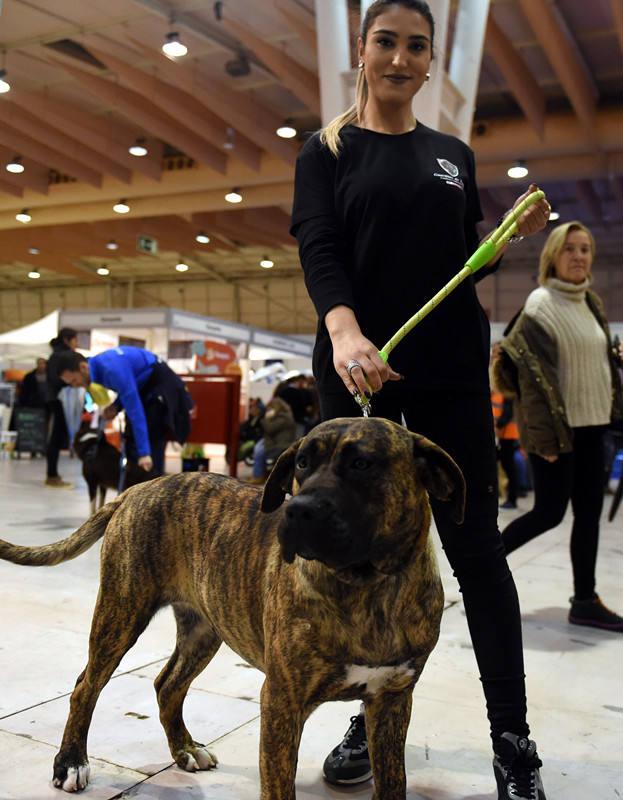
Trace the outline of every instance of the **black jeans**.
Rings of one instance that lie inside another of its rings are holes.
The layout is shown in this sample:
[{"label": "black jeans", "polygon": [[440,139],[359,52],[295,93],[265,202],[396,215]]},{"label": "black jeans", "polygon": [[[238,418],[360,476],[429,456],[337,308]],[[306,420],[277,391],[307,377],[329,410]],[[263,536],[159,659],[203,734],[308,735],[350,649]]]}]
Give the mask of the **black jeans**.
[{"label": "black jeans", "polygon": [[[445,551],[461,589],[469,628],[485,694],[492,738],[496,739],[505,731],[528,736],[520,611],[515,584],[507,564],[502,540],[497,527],[497,467],[493,420],[489,393],[478,394],[427,392],[411,387],[406,382],[388,383],[373,399],[373,415],[400,422],[402,413],[409,429],[424,435],[443,448],[453,457],[463,472],[466,482],[467,494],[464,524],[460,526],[451,521],[443,502],[430,499],[435,521]],[[322,418],[357,417],[361,413],[346,389],[338,393],[320,393]]]},{"label": "black jeans", "polygon": [[48,437],[46,449],[46,472],[48,478],[54,478],[59,477],[58,472],[58,465],[60,450],[68,446],[68,431],[63,407],[60,400],[56,400],[48,404],[49,417],[48,424]]},{"label": "black jeans", "polygon": [[605,459],[603,441],[605,426],[576,427],[573,431],[573,452],[560,455],[553,464],[534,454],[529,455],[533,473],[535,500],[533,510],[511,522],[502,533],[506,552],[510,553],[537,536],[557,526],[563,519],[570,499],[572,504],[573,518],[570,546],[575,598],[579,600],[592,598],[595,588],[595,573],[599,535],[599,523],[603,504]]},{"label": "black jeans", "polygon": [[517,440],[513,439],[501,439],[499,442],[499,454],[500,462],[508,481],[506,500],[511,503],[516,503],[518,492],[518,479],[517,470],[515,462],[515,452],[517,448]]}]

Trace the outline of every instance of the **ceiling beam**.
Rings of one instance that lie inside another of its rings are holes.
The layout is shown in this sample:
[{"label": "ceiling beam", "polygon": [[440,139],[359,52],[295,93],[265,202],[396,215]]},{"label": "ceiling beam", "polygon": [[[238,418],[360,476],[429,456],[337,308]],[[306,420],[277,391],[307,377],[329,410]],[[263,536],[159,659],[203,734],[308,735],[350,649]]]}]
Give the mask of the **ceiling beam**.
[{"label": "ceiling beam", "polygon": [[12,149],[49,166],[61,172],[98,188],[102,185],[102,178],[101,174],[66,155],[32,138],[21,131],[7,124],[3,120],[0,130],[0,142]]},{"label": "ceiling beam", "polygon": [[3,123],[7,123],[41,143],[58,151],[71,154],[71,157],[95,172],[107,173],[124,183],[129,183],[131,179],[131,171],[73,138],[48,125],[46,120],[32,114],[10,101],[4,101],[3,110]]},{"label": "ceiling beam", "polygon": [[222,211],[215,213],[204,213],[197,215],[193,215],[193,222],[204,225],[205,228],[224,235],[233,243],[238,243],[243,246],[249,246],[274,247],[275,243],[273,238],[263,231],[258,230],[244,224],[240,212]]},{"label": "ceiling beam", "polygon": [[[591,153],[579,155],[567,155],[558,157],[531,158],[529,181],[542,185],[548,181],[576,181],[584,178],[588,179],[607,178],[610,173],[623,175],[623,150],[617,153],[610,153],[605,159],[602,154]],[[478,169],[478,180],[480,188],[502,186],[517,186],[517,196],[527,188],[527,183],[522,181],[515,181],[506,175],[508,164],[506,160],[502,162],[481,164]],[[546,185],[542,188],[547,189]]]},{"label": "ceiling beam", "polygon": [[[291,5],[281,0],[273,0],[273,4],[278,14],[284,21],[290,29],[294,32],[313,55],[315,60],[317,59],[317,40],[315,27],[310,27],[297,13],[293,12]],[[307,15],[313,23],[314,19],[311,15]]]},{"label": "ceiling beam", "polygon": [[[224,210],[232,206],[224,200],[222,188],[208,190],[169,195],[164,202],[162,197],[156,196],[136,198],[132,200],[132,216],[136,218],[166,214],[185,214],[206,211]],[[33,228],[39,225],[54,225],[110,219],[114,219],[119,216],[113,212],[109,201],[87,203],[78,203],[73,205],[40,207],[29,226]],[[293,196],[293,184],[291,180],[284,183],[246,187],[244,193],[245,207],[269,206],[282,203],[291,203]],[[15,221],[14,212],[0,212],[0,229],[16,228],[21,224]]]},{"label": "ceiling beam", "polygon": [[190,66],[179,63],[173,63],[160,52],[139,43],[132,37],[131,42],[142,47],[144,53],[153,61],[157,63],[160,77],[172,85],[182,89],[191,86],[195,98],[231,125],[236,131],[240,132],[265,150],[289,164],[295,163],[299,148],[294,142],[280,138],[275,133],[276,129],[283,124],[284,119],[256,100],[251,95],[232,92],[229,87],[212,76],[203,76],[200,71]]},{"label": "ceiling beam", "polygon": [[320,102],[320,91],[318,77],[289,56],[263,40],[244,24],[225,15],[221,23],[248,48],[254,52],[279,79],[282,84],[286,87],[314,113],[320,115],[321,111]]},{"label": "ceiling beam", "polygon": [[136,92],[55,59],[56,63],[90,91],[97,95],[100,99],[116,108],[131,120],[135,121],[165,141],[176,146],[186,154],[222,173],[226,172],[227,157],[192,131],[180,124],[172,117]]},{"label": "ceiling beam", "polygon": [[248,225],[255,229],[261,230],[269,234],[276,244],[283,243],[294,244],[295,240],[290,236],[289,231],[291,222],[290,216],[283,213],[279,208],[273,207],[268,208],[252,209],[246,209],[241,212],[243,223]]},{"label": "ceiling beam", "polygon": [[[159,180],[162,172],[160,164],[150,156],[138,158],[131,156],[127,150],[137,136],[128,139],[126,146],[121,145],[103,130],[102,119],[76,109],[64,99],[55,99],[47,95],[30,92],[17,91],[11,95],[14,103],[40,116],[48,125],[63,131],[69,136],[89,143],[89,147],[127,169],[138,172],[154,180]],[[87,127],[86,120],[87,115],[91,122],[96,121],[95,127]]]},{"label": "ceiling beam", "polygon": [[22,187],[16,185],[12,182],[3,178],[0,178],[0,192],[10,195],[14,197],[23,197],[24,191]]},{"label": "ceiling beam", "polygon": [[571,33],[563,17],[555,3],[541,0],[519,0],[519,4],[523,12],[553,68],[575,111],[590,135],[593,128],[598,91],[587,66]]},{"label": "ceiling beam", "polygon": [[[110,69],[129,87],[147,99],[158,98],[160,103],[167,109],[167,113],[191,130],[195,131],[210,144],[221,151],[225,150],[224,146],[228,141],[227,124],[208,108],[204,106],[191,94],[178,88],[173,88],[155,76],[148,74],[97,48],[89,46],[90,52]],[[258,171],[261,159],[261,149],[243,135],[238,135],[235,139],[235,149],[230,152],[252,169]]]},{"label": "ceiling beam", "polygon": [[545,117],[545,96],[521,56],[514,47],[512,42],[498,25],[490,11],[488,18],[486,34],[484,45],[485,49],[493,59],[502,73],[512,93],[526,116],[539,136],[543,138]]},{"label": "ceiling beam", "polygon": [[20,156],[24,167],[24,172],[16,174],[4,171],[3,176],[4,180],[15,185],[23,189],[30,189],[46,196],[49,191],[49,175],[50,169],[28,158],[21,157],[21,153],[17,153],[13,150],[0,146],[0,156],[3,166],[11,159],[16,156]]}]

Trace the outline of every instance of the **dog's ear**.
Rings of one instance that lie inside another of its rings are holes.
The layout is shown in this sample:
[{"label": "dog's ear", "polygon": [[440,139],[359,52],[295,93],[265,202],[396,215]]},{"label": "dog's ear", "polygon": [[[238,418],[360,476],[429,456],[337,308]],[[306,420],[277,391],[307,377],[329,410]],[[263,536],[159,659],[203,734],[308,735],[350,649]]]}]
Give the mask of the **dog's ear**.
[{"label": "dog's ear", "polygon": [[264,487],[261,504],[261,511],[269,513],[275,511],[283,502],[287,493],[291,493],[294,473],[295,461],[297,451],[302,440],[299,439],[280,455],[272,470]]},{"label": "dog's ear", "polygon": [[450,503],[450,515],[453,521],[459,524],[463,523],[465,503],[465,481],[462,473],[455,461],[441,448],[423,436],[412,432],[414,460],[418,476],[429,493],[436,498]]}]

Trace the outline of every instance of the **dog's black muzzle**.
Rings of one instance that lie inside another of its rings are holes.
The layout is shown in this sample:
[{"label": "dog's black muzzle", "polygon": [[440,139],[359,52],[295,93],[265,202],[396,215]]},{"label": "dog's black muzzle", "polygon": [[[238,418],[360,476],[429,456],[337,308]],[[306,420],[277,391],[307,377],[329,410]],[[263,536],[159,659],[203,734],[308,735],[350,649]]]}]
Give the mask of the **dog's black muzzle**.
[{"label": "dog's black muzzle", "polygon": [[296,555],[309,560],[317,560],[331,567],[340,568],[360,561],[366,556],[361,551],[361,543],[356,540],[350,527],[332,500],[323,493],[310,494],[300,493],[288,502],[279,533],[284,559],[291,564]]}]

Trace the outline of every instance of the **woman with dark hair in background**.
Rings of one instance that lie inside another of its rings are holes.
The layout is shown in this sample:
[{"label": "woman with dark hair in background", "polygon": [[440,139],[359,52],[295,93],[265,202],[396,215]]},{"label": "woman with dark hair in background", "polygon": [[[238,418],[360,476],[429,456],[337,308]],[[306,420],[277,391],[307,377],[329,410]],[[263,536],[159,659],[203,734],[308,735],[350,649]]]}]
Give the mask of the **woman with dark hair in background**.
[{"label": "woman with dark hair in background", "polygon": [[59,332],[58,336],[50,341],[52,352],[47,364],[48,395],[47,408],[49,416],[48,425],[48,439],[46,452],[47,470],[45,485],[55,488],[71,488],[72,484],[63,480],[58,473],[58,462],[61,449],[69,446],[69,435],[62,404],[58,396],[60,391],[65,387],[65,383],[59,378],[56,372],[56,366],[59,354],[74,351],[77,346],[77,331],[70,328],[62,328]]},{"label": "woman with dark hair in background", "polygon": [[[436,525],[460,586],[486,699],[494,751],[494,769],[500,800],[545,800],[535,743],[528,738],[521,624],[517,594],[497,526],[496,456],[489,386],[489,327],[471,278],[463,282],[392,354],[393,369],[379,358],[378,350],[400,325],[459,271],[478,244],[476,224],[481,218],[473,153],[462,141],[429,128],[412,117],[412,98],[428,80],[433,52],[434,21],[427,4],[418,0],[376,0],[367,10],[359,43],[359,73],[356,104],[306,143],[297,160],[292,230],[298,241],[307,288],[317,310],[319,323],[313,361],[323,419],[360,414],[352,394],[382,390],[372,403],[374,413],[400,423],[403,414],[409,428],[424,435],[445,449],[462,469],[468,489],[463,528],[454,524],[442,503],[432,501]],[[325,778],[335,784],[355,784],[372,775],[363,713],[353,718],[344,740],[329,754],[324,765]],[[544,199],[520,216],[519,233],[527,236],[545,228],[550,208]],[[477,274],[480,278],[491,272],[498,256]],[[409,721],[410,708],[402,708],[403,722]]]}]

